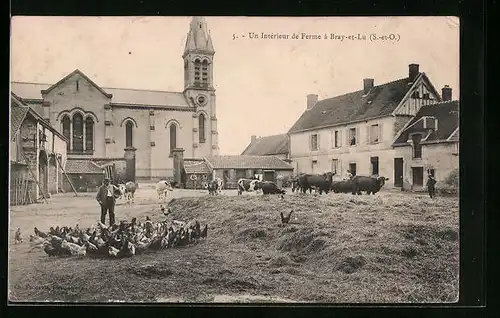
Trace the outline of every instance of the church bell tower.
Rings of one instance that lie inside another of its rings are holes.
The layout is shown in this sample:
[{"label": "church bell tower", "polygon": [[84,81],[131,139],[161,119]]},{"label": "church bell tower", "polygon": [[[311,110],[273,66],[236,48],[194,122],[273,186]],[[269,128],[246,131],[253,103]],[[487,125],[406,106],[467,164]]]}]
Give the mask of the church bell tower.
[{"label": "church bell tower", "polygon": [[215,94],[215,90],[213,82],[213,63],[215,52],[205,18],[201,17],[193,17],[191,20],[184,51],[182,57],[184,61],[184,93],[190,104],[195,107],[196,111],[193,115],[193,145],[195,157],[218,154],[218,139]]}]

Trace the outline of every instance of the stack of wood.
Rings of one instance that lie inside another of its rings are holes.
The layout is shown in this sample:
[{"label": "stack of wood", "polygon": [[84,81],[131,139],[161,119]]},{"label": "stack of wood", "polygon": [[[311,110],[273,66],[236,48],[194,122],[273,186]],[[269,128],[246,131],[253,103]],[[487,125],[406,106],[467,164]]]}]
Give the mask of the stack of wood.
[{"label": "stack of wood", "polygon": [[25,178],[20,179],[15,179],[11,185],[11,205],[22,205],[31,204],[36,202],[35,198],[32,197],[30,189],[33,187],[33,182],[35,181]]}]

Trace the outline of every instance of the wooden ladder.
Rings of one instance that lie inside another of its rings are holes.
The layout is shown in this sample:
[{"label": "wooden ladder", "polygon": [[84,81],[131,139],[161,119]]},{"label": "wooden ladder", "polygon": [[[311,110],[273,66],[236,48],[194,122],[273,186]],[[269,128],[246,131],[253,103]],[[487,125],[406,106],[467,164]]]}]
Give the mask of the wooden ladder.
[{"label": "wooden ladder", "polygon": [[[46,203],[48,203],[47,199],[44,194],[39,182],[36,176],[32,170],[29,164],[29,161],[25,154],[23,152],[23,156],[28,168],[36,183],[40,192],[41,193],[43,198]],[[29,194],[29,191],[28,192]]]},{"label": "wooden ladder", "polygon": [[61,169],[63,173],[66,177],[69,183],[72,188],[73,192],[75,193],[75,197],[78,196],[77,192],[74,186],[69,177],[66,173],[60,162],[58,157],[56,155],[56,161],[58,164],[58,165]]}]

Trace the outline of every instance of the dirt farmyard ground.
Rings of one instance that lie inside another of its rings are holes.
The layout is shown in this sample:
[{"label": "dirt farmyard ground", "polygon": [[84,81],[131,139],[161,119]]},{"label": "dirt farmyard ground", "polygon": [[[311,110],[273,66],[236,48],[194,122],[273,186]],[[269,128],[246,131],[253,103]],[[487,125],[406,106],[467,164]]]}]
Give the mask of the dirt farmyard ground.
[{"label": "dirt farmyard ground", "polygon": [[[45,232],[50,226],[61,225],[87,227],[98,220],[100,212],[93,193],[75,198],[70,194],[54,197],[50,203],[10,208],[9,295],[11,301],[75,301],[104,302],[108,301],[267,302],[293,301],[298,302],[453,302],[458,299],[459,235],[459,198],[437,198],[393,192],[381,192],[374,196],[353,196],[349,194],[309,195],[288,195],[282,200],[275,196],[250,195],[236,196],[234,190],[219,196],[208,196],[205,191],[176,190],[169,196],[177,198],[169,202],[173,212],[169,218],[179,220],[198,219],[201,224],[209,223],[208,240],[182,248],[173,248],[123,259],[69,258],[50,258],[41,250],[30,251],[29,238],[34,226]],[[136,194],[136,203],[130,206],[120,202],[117,206],[117,220],[137,218],[142,221],[149,215],[153,221],[164,220],[152,187],[141,186]],[[281,227],[279,212],[287,213],[294,209],[290,224]],[[23,231],[24,243],[14,245],[13,238],[17,226]]]}]

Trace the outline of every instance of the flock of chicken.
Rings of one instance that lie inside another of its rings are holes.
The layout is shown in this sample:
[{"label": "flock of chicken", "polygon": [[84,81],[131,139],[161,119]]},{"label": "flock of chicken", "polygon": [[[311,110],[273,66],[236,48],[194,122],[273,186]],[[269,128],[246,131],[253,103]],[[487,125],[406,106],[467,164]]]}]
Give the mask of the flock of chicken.
[{"label": "flock of chicken", "polygon": [[147,250],[157,250],[191,244],[207,237],[208,226],[206,224],[202,230],[200,224],[196,219],[190,222],[174,221],[167,221],[154,223],[146,216],[146,221],[140,224],[135,217],[131,222],[123,221],[116,225],[109,227],[100,222],[85,230],[81,230],[77,224],[75,228],[67,227],[51,227],[47,234],[34,227],[34,235],[30,235],[30,242],[33,247],[40,247],[50,256],[76,256],[95,255],[108,256],[116,258],[127,257],[142,253]]}]

